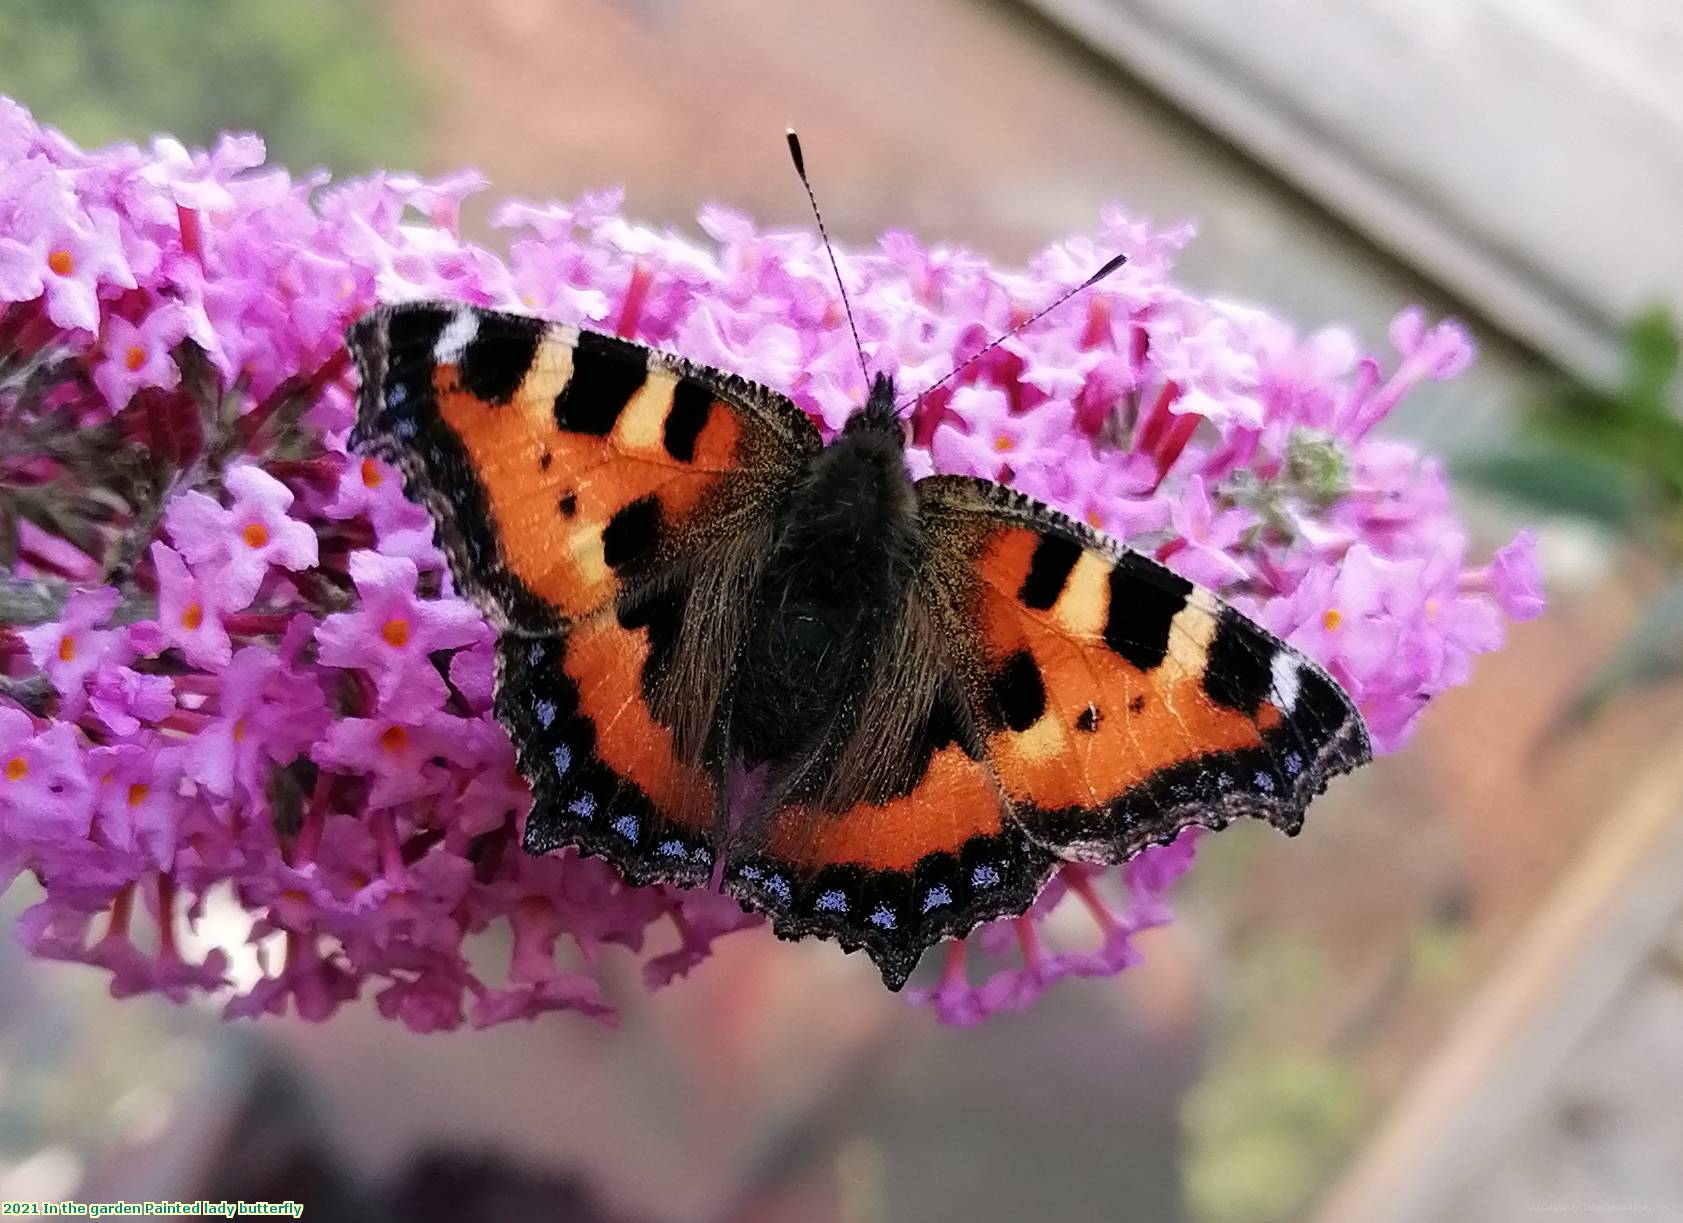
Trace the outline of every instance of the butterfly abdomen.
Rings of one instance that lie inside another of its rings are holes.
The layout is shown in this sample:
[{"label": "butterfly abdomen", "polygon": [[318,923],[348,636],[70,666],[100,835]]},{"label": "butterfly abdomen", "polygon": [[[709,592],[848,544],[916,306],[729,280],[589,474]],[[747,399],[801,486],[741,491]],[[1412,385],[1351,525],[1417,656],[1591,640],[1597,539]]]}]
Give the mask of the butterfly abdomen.
[{"label": "butterfly abdomen", "polygon": [[877,642],[902,609],[922,541],[912,484],[904,468],[898,437],[881,431],[852,431],[818,454],[807,476],[783,507],[756,596],[733,700],[732,748],[750,762],[787,761],[803,755],[827,734],[862,683]]}]

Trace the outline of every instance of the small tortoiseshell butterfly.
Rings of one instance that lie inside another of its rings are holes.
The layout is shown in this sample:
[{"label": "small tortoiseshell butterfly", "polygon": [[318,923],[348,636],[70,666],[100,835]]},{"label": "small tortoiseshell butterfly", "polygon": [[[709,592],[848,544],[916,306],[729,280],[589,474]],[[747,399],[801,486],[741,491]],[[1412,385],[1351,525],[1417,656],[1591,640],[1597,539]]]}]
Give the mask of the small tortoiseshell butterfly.
[{"label": "small tortoiseshell butterfly", "polygon": [[827,446],[807,414],[779,392],[612,336],[461,304],[416,303],[375,310],[347,333],[360,375],[356,445],[391,460],[432,515],[457,583],[499,628],[496,707],[534,792],[523,845],[535,855],[569,846],[610,859],[630,882],[722,887],[788,938],[819,936],[868,951],[890,989],[901,988],[927,946],[1028,907],[1061,862],[1118,863],[1194,824],[1215,828],[1250,814],[1293,834],[1328,779],[1370,759],[1367,731],[1352,701],[1324,671],[1233,608],[1154,561],[1004,486],[965,476],[908,477],[892,378],[878,373],[865,403]]}]

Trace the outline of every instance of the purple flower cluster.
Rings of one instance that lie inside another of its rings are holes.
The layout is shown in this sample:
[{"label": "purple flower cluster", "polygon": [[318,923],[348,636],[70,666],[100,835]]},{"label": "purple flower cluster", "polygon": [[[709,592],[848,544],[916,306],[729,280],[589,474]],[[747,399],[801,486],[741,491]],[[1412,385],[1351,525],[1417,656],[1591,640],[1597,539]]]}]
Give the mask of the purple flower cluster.
[{"label": "purple flower cluster", "polygon": [[[352,414],[341,332],[374,303],[430,296],[522,309],[657,344],[785,390],[833,433],[866,392],[827,260],[813,234],[763,232],[738,213],[705,209],[703,244],[626,221],[612,192],[565,204],[505,203],[493,218],[510,235],[505,256],[462,240],[456,218],[474,175],[431,182],[387,173],[339,185],[266,167],[257,138],[231,135],[206,153],[165,140],[85,152],[0,98],[0,491],[8,500],[12,587],[70,594],[33,622],[0,625],[0,882],[30,871],[44,890],[19,931],[34,954],[101,965],[118,993],[216,991],[231,1016],[294,1011],[318,1021],[368,988],[383,1014],[419,1031],[493,1024],[561,1008],[613,1020],[593,969],[609,944],[640,954],[651,989],[696,968],[720,935],[761,924],[718,895],[626,886],[608,864],[567,854],[535,860],[517,848],[528,793],[491,710],[492,631],[453,590],[426,513],[405,500],[393,470],[345,450]],[[1119,250],[1131,255],[1122,271],[914,405],[911,467],[1002,479],[1138,546],[1238,602],[1326,665],[1359,700],[1381,751],[1397,747],[1434,694],[1467,679],[1472,655],[1498,648],[1504,621],[1541,610],[1529,535],[1473,569],[1438,465],[1372,429],[1417,383],[1453,376],[1472,356],[1464,332],[1405,312],[1391,329],[1395,357],[1365,356],[1342,330],[1303,337],[1269,315],[1189,295],[1168,274],[1190,230],[1155,231],[1112,211],[1096,234],[1055,245],[1020,272],[891,232],[873,249],[838,252],[868,356],[912,392],[929,385]],[[1058,977],[1113,974],[1137,959],[1134,935],[1169,919],[1162,895],[1193,857],[1192,836],[1112,871],[1066,868],[1029,913],[955,945],[925,1000],[949,1023],[1026,1005]],[[75,462],[76,446],[104,439],[154,475],[119,485]],[[200,919],[208,903],[233,904],[251,920],[246,942],[201,951]],[[1072,949],[1051,912],[1068,907],[1093,933]],[[469,946],[496,929],[507,952],[499,972]]]}]

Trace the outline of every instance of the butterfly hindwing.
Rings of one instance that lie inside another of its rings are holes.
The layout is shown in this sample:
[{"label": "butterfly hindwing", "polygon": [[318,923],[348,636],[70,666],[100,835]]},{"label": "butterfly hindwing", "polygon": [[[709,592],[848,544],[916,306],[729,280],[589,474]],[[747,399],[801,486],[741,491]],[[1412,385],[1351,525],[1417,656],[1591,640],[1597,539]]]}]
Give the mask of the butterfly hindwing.
[{"label": "butterfly hindwing", "polygon": [[917,483],[920,507],[938,555],[943,604],[956,622],[972,626],[955,638],[987,759],[1017,825],[1036,843],[1065,859],[1105,863],[1124,861],[1149,844],[1167,842],[1189,825],[1220,827],[1242,814],[1263,818],[1291,834],[1300,829],[1305,808],[1330,778],[1370,759],[1367,729],[1352,702],[1323,670],[1226,603],[1162,566],[1005,487],[965,477],[932,477]]},{"label": "butterfly hindwing", "polygon": [[[944,658],[943,642],[922,627],[908,636],[902,652],[889,651],[880,658],[858,704],[866,712],[835,764],[830,786],[804,801],[792,801],[772,815],[762,833],[732,846],[724,878],[733,895],[772,913],[774,929],[786,939],[820,935],[869,952],[891,990],[901,988],[927,946],[963,934],[982,922],[1025,910],[1055,867],[1054,856],[1007,819],[998,786],[982,757],[978,736],[950,669],[928,674],[929,663]],[[926,626],[913,594],[905,619]]]},{"label": "butterfly hindwing", "polygon": [[631,884],[660,881],[692,885],[706,884],[713,871],[713,788],[704,770],[677,757],[668,729],[653,720],[647,705],[637,699],[640,671],[653,647],[647,631],[624,627],[616,617],[591,620],[563,637],[500,636],[496,712],[516,743],[520,770],[532,786],[533,806],[523,838],[526,850],[540,855],[570,845],[611,859]]},{"label": "butterfly hindwing", "polygon": [[525,842],[536,853],[570,844],[610,857],[634,881],[704,882],[710,868],[714,786],[698,762],[711,712],[725,684],[747,611],[739,592],[751,586],[781,497],[822,443],[810,421],[787,399],[739,379],[622,340],[529,318],[449,303],[417,303],[378,310],[353,326],[347,338],[361,374],[355,442],[399,466],[408,492],[431,510],[455,581],[500,628],[497,715],[510,732],[535,795]]}]

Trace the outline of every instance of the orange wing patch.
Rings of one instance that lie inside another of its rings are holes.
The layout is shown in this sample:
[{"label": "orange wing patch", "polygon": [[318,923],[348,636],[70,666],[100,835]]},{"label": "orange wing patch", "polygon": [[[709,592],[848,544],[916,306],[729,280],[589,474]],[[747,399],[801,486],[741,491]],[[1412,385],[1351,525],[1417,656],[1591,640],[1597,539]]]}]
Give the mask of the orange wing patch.
[{"label": "orange wing patch", "polygon": [[713,813],[713,785],[703,768],[679,760],[671,731],[656,721],[640,690],[651,646],[646,630],[627,629],[615,617],[599,617],[575,629],[566,640],[562,667],[577,692],[577,715],[593,726],[593,755],[618,778],[635,778],[641,792],[663,818],[695,833],[710,830]]},{"label": "orange wing patch", "polygon": [[911,793],[877,804],[862,804],[845,813],[801,818],[782,817],[773,825],[763,850],[802,871],[812,871],[832,863],[846,863],[877,871],[907,871],[931,853],[954,851],[973,837],[998,835],[1003,827],[997,789],[984,767],[955,744],[936,753],[929,761],[927,774]]},{"label": "orange wing patch", "polygon": [[[440,417],[459,439],[483,487],[505,567],[537,597],[567,618],[579,618],[608,604],[617,588],[615,560],[621,569],[637,551],[614,553],[610,528],[618,514],[639,503],[656,507],[644,517],[666,531],[677,533],[719,476],[733,469],[741,427],[730,411],[700,388],[689,388],[670,372],[650,369],[609,420],[607,401],[598,397],[584,423],[605,429],[600,434],[561,428],[557,403],[579,395],[623,395],[629,378],[608,386],[570,329],[554,328],[540,340],[529,373],[508,404],[491,405],[463,388],[456,365],[442,365],[433,373]],[[684,447],[667,445],[673,423],[688,430]],[[651,549],[658,544],[654,529],[645,530],[646,541],[631,541]]]},{"label": "orange wing patch", "polygon": [[[1157,665],[1144,670],[1104,644],[1112,612],[1114,562],[1094,552],[1080,551],[1058,596],[1047,609],[1028,608],[1019,596],[1042,538],[1026,528],[1002,527],[993,533],[977,556],[979,643],[989,669],[989,695],[998,728],[987,737],[989,755],[1008,796],[1017,804],[1050,808],[1101,807],[1162,770],[1205,754],[1260,747],[1264,732],[1280,723],[1280,710],[1266,699],[1250,714],[1214,703],[1204,691],[1203,678],[1221,612],[1211,595],[1193,587],[1164,624],[1165,646]],[[1140,633],[1157,631],[1142,623]],[[1126,620],[1125,605],[1115,613]]]},{"label": "orange wing patch", "polygon": [[981,922],[1024,911],[1043,887],[1055,865],[1054,857],[1002,816],[999,792],[985,767],[955,744],[932,754],[924,778],[905,795],[834,814],[795,809],[780,813],[765,844],[740,862],[733,853],[724,875],[725,890],[771,915],[774,930],[781,938],[834,937],[846,950],[866,949],[892,991],[902,988],[926,947],[948,937],[962,936]]}]

